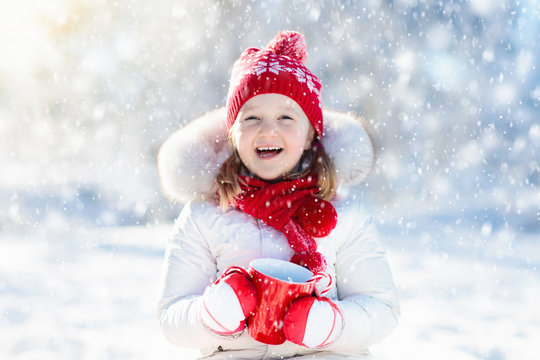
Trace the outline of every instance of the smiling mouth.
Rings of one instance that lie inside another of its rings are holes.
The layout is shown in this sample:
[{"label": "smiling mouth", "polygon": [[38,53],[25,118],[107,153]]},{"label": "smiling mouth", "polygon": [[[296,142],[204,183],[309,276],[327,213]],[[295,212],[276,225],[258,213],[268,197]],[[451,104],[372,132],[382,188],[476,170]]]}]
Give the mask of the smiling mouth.
[{"label": "smiling mouth", "polygon": [[256,149],[257,155],[261,158],[269,158],[278,155],[283,149],[279,147],[257,147]]}]

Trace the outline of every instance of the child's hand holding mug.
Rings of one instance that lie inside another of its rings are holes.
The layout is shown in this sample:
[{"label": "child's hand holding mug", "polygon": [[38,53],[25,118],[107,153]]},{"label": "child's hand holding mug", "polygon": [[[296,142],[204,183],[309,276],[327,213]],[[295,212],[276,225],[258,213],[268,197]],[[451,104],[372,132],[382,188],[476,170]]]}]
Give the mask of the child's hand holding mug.
[{"label": "child's hand holding mug", "polygon": [[338,338],[342,331],[343,321],[341,313],[336,304],[326,297],[312,296],[305,296],[292,302],[285,315],[283,322],[283,328],[286,339],[296,344],[311,348],[322,347],[329,345]]},{"label": "child's hand holding mug", "polygon": [[201,311],[201,318],[206,327],[216,334],[223,335],[233,335],[244,330],[245,326],[245,320],[255,311],[257,299],[255,286],[251,282],[247,273],[243,268],[232,266],[223,272],[222,276],[214,283],[207,287],[203,295],[203,305]]},{"label": "child's hand holding mug", "polygon": [[328,345],[338,337],[342,328],[342,316],[336,305],[328,299],[320,297],[315,286],[318,281],[325,278],[329,281],[326,287],[320,294],[324,294],[331,289],[332,281],[331,276],[323,272],[315,274],[305,268],[290,262],[274,259],[257,259],[252,261],[248,270],[249,275],[257,290],[257,307],[253,315],[248,320],[248,330],[252,338],[263,343],[276,345],[288,340],[296,344],[308,347],[320,347]]},{"label": "child's hand holding mug", "polygon": [[216,282],[208,287],[203,294],[202,320],[206,327],[216,334],[227,336],[237,334],[244,330],[247,321],[250,334],[254,339],[267,344],[282,344],[286,339],[296,344],[312,348],[329,345],[340,335],[342,327],[342,316],[336,305],[326,297],[320,297],[314,285],[323,278],[330,280],[322,294],[331,288],[331,277],[325,273],[313,274],[307,269],[286,261],[271,259],[257,259],[251,263],[248,271],[236,266],[229,267]]}]

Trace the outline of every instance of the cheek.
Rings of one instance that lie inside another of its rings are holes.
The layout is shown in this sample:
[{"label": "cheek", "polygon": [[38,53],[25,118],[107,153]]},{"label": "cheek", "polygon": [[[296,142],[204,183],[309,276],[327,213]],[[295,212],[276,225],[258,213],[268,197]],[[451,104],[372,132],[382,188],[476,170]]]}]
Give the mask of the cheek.
[{"label": "cheek", "polygon": [[295,129],[295,131],[290,133],[290,144],[302,151],[304,150],[311,145],[310,133],[309,133],[308,129],[301,128],[299,129]]},{"label": "cheek", "polygon": [[247,139],[247,133],[244,131],[237,129],[232,134],[233,145],[234,145],[237,149],[242,146],[247,142],[246,137]]},{"label": "cheek", "polygon": [[250,142],[249,134],[245,132],[237,132],[234,137],[234,145],[237,150],[240,157],[243,162],[246,162],[251,151],[252,147],[251,140]]}]

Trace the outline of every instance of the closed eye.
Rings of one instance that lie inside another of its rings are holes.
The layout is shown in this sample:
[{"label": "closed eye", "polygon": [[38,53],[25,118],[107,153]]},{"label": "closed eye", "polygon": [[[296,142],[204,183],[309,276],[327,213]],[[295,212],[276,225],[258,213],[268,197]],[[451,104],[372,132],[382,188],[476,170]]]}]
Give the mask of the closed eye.
[{"label": "closed eye", "polygon": [[255,116],[250,116],[244,119],[244,121],[246,121],[259,120],[259,118]]},{"label": "closed eye", "polygon": [[283,115],[278,119],[283,120],[293,120],[293,118],[287,115]]}]

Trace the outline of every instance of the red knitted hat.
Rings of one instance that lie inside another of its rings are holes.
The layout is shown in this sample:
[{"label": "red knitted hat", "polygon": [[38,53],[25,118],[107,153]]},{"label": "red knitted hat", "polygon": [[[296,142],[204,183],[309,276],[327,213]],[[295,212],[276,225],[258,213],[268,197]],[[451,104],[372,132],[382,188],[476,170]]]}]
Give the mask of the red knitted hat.
[{"label": "red knitted hat", "polygon": [[249,99],[257,95],[269,93],[282,94],[294,100],[301,107],[319,136],[323,136],[322,98],[321,93],[322,85],[318,78],[304,65],[306,58],[306,43],[303,35],[293,31],[282,31],[263,49],[251,48],[246,49],[235,63],[233,67],[227,103],[227,125],[230,130],[241,108]]}]

